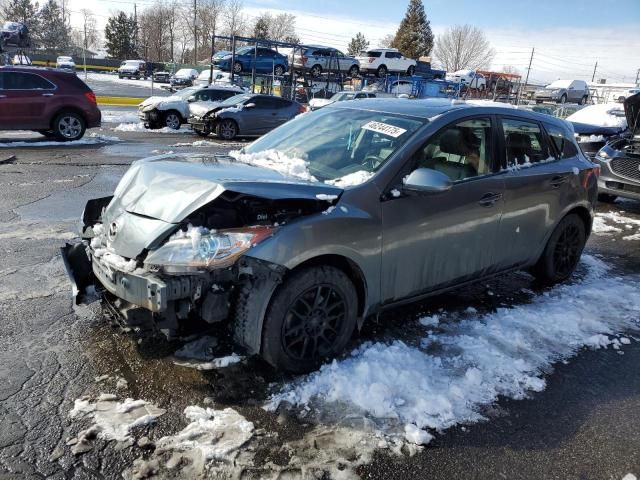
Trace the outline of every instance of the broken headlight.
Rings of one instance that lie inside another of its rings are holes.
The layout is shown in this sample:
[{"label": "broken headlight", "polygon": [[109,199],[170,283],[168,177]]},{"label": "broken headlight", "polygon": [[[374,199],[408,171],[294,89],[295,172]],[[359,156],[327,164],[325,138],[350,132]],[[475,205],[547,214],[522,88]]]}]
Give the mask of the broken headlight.
[{"label": "broken headlight", "polygon": [[245,252],[254,245],[271,236],[274,231],[273,227],[255,227],[223,230],[219,231],[209,231],[203,228],[191,228],[186,232],[180,232],[172,237],[162,246],[149,254],[145,260],[145,266],[152,268],[160,268],[169,273],[177,273],[204,269],[223,268],[231,265]]}]

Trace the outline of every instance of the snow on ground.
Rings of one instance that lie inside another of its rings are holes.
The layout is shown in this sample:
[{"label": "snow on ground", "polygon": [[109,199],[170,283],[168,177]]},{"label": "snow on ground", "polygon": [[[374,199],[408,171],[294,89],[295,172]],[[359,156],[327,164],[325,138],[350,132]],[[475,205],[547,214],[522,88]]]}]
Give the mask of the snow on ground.
[{"label": "snow on ground", "polygon": [[605,235],[613,233],[619,233],[624,232],[625,234],[622,238],[627,241],[640,240],[640,220],[634,219],[623,215],[618,212],[602,212],[595,215],[593,226],[593,232],[598,235]]},{"label": "snow on ground", "polygon": [[411,345],[401,341],[366,343],[353,351],[347,358],[325,365],[318,371],[280,389],[266,405],[266,409],[274,409],[283,402],[300,407],[309,407],[326,412],[339,412],[343,419],[356,414],[373,418],[383,431],[422,443],[428,442],[429,436],[420,434],[415,428],[439,431],[461,423],[472,423],[485,419],[484,409],[502,396],[519,399],[545,388],[544,374],[556,362],[570,357],[583,347],[602,348],[615,342],[615,334],[640,327],[640,278],[634,276],[624,278],[613,276],[602,261],[591,256],[584,256],[582,261],[583,277],[545,291],[528,304],[505,308],[483,315],[473,312],[440,316],[438,327],[428,326],[429,330],[418,344]]},{"label": "snow on ground", "polygon": [[64,147],[80,145],[91,145],[111,143],[120,141],[120,138],[116,137],[103,135],[95,133],[93,133],[84,136],[81,140],[67,142],[61,141],[41,140],[43,141],[23,141],[0,143],[0,148],[31,147]]},{"label": "snow on ground", "polygon": [[85,430],[77,436],[80,443],[89,431],[101,438],[123,442],[131,440],[130,432],[133,427],[155,423],[156,419],[167,411],[142,400],[135,400],[128,398],[120,403],[117,396],[109,394],[101,394],[95,402],[84,398],[75,400],[74,408],[69,413],[69,417],[74,420],[83,419],[91,419],[94,423],[89,429]]},{"label": "snow on ground", "polygon": [[[97,73],[88,73],[87,76],[88,82],[95,81],[109,82],[122,85],[127,85],[139,87],[149,91],[149,95],[150,95],[152,80],[147,80],[139,79],[141,80],[130,79],[126,78],[120,79],[117,74],[111,74]],[[154,83],[154,89],[160,90],[160,87],[158,83]]]},{"label": "snow on ground", "polygon": [[136,112],[127,111],[119,110],[105,110],[101,109],[102,118],[102,122],[107,123],[138,123],[140,120]]},{"label": "snow on ground", "polygon": [[140,123],[122,123],[112,129],[115,131],[130,132],[162,133],[165,134],[167,133],[172,134],[193,134],[193,132],[188,125],[182,125],[179,130],[172,129],[168,127],[166,127],[159,129],[151,129],[145,128],[143,123],[139,122]]},{"label": "snow on ground", "polygon": [[588,106],[574,113],[566,118],[568,121],[606,127],[615,127],[626,128],[627,124],[623,105],[619,103],[608,103]]}]

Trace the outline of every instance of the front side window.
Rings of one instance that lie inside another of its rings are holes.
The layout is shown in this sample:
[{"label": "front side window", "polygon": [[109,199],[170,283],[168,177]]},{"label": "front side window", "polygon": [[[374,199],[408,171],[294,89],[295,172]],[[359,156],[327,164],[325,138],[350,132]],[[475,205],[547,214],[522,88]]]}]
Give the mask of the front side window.
[{"label": "front side window", "polygon": [[474,118],[461,121],[447,127],[432,136],[424,147],[418,150],[414,156],[414,168],[430,168],[445,174],[454,182],[492,173],[493,169],[491,142],[492,135],[491,120],[487,118]]},{"label": "front side window", "polygon": [[528,165],[548,160],[549,156],[548,150],[540,126],[536,123],[527,121],[512,119],[502,119],[502,124],[504,135],[506,151],[507,167],[516,167],[520,165]]}]

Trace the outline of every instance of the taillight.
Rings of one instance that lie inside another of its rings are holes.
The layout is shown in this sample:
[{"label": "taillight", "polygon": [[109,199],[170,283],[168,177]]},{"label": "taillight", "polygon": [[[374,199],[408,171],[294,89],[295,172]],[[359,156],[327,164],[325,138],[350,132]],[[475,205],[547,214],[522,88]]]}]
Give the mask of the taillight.
[{"label": "taillight", "polygon": [[375,57],[369,57],[368,59],[369,63],[373,63],[375,61]]},{"label": "taillight", "polygon": [[307,108],[304,106],[303,105],[299,105],[298,112],[299,114],[307,112]]},{"label": "taillight", "polygon": [[91,92],[85,92],[84,95],[90,102],[96,105],[97,105],[97,101],[95,93]]},{"label": "taillight", "polygon": [[308,60],[308,58],[304,56],[303,57],[302,55],[301,60],[302,65],[305,65]]}]

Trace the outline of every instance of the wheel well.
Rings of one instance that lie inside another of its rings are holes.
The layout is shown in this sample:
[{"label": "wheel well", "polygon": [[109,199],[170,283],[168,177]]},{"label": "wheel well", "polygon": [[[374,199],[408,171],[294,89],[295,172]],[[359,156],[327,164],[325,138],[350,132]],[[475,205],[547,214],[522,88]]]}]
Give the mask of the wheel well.
[{"label": "wheel well", "polygon": [[566,216],[571,214],[575,214],[579,216],[585,225],[585,230],[588,237],[591,233],[592,223],[592,218],[590,212],[584,207],[577,207],[569,211]]},{"label": "wheel well", "polygon": [[85,126],[87,122],[85,117],[82,111],[74,107],[63,107],[55,112],[51,118],[49,124],[52,130],[53,128],[54,130],[54,122],[57,117],[61,114],[67,112],[72,112],[76,114],[81,117],[85,124]]},{"label": "wheel well", "polygon": [[169,115],[167,114],[173,113],[177,114],[181,121],[182,123],[184,120],[184,119],[179,111],[175,109],[170,109],[168,110],[162,110],[164,111],[158,110],[163,113],[161,114],[164,116]]},{"label": "wheel well", "polygon": [[287,274],[304,268],[316,266],[324,266],[328,265],[337,268],[347,275],[354,285],[358,299],[358,307],[357,311],[359,316],[363,315],[366,299],[366,282],[363,274],[359,267],[352,261],[344,256],[327,254],[312,258],[298,265]]}]

